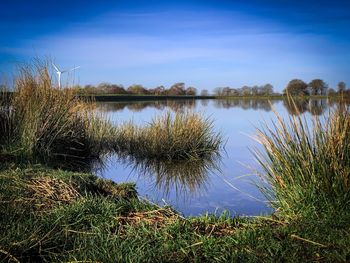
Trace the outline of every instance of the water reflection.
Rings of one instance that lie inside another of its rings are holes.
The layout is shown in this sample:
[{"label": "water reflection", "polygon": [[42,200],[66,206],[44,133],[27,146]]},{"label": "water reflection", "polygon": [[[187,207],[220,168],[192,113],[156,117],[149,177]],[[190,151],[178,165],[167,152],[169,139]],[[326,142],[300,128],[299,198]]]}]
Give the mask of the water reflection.
[{"label": "water reflection", "polygon": [[198,100],[162,100],[160,101],[137,101],[115,102],[101,102],[97,103],[100,110],[107,112],[111,112],[120,111],[127,109],[133,112],[139,112],[147,108],[154,108],[159,110],[163,110],[165,108],[169,108],[174,111],[178,111],[195,108]]},{"label": "water reflection", "polygon": [[263,110],[267,112],[272,110],[272,105],[278,100],[257,99],[218,99],[214,101],[214,106],[218,108],[223,108],[227,109],[234,108],[240,108],[244,110],[250,110],[248,109],[259,110]]},{"label": "water reflection", "polygon": [[136,174],[140,177],[145,177],[153,181],[153,187],[166,196],[172,191],[175,191],[176,195],[187,196],[193,196],[206,190],[208,183],[209,174],[215,173],[220,174],[220,166],[221,156],[216,155],[209,158],[192,160],[178,161],[169,161],[150,159],[144,159],[142,160],[124,156],[119,156],[119,161],[126,167],[131,168],[132,172]]},{"label": "water reflection", "polygon": [[[163,110],[173,109],[178,111],[191,109],[208,114],[214,119],[215,128],[223,134],[227,140],[223,157],[217,163],[214,157],[213,163],[207,160],[200,160],[188,162],[171,162],[151,160],[132,160],[123,158],[118,162],[114,160],[109,163],[108,167],[100,175],[118,182],[135,181],[140,196],[144,196],[158,204],[163,205],[163,200],[185,215],[199,215],[207,212],[213,213],[227,209],[233,214],[248,215],[257,215],[271,212],[266,203],[260,201],[266,199],[256,186],[262,183],[258,177],[253,176],[249,177],[245,176],[252,173],[252,169],[261,171],[249,149],[259,146],[246,134],[253,135],[257,126],[258,128],[262,119],[275,121],[275,116],[272,110],[276,111],[283,118],[287,118],[291,114],[303,114],[307,120],[311,120],[311,115],[326,115],[328,111],[337,107],[349,105],[349,101],[340,102],[335,99],[310,99],[296,100],[294,104],[283,100],[266,100],[236,99],[220,100],[210,99],[212,100],[162,101],[101,103],[101,110],[106,110],[109,118],[117,124],[132,119],[137,123],[144,124],[151,120],[153,116],[158,115]],[[135,110],[141,110],[134,114]]]},{"label": "water reflection", "polygon": [[[202,107],[207,107],[211,100],[215,108],[224,109],[239,108],[245,110],[261,110],[267,112],[271,111],[274,107],[273,105],[282,100],[278,99],[271,100],[265,99],[217,99],[209,100],[174,100],[152,101],[112,102],[98,103],[100,110],[107,112],[121,111],[127,109],[133,112],[140,112],[147,108],[154,108],[162,111],[165,108],[169,108],[174,111],[184,111],[190,109],[194,109],[199,102]],[[284,106],[289,114],[293,115],[297,115],[309,112],[310,114],[320,116],[329,108],[337,104],[341,103],[348,106],[350,102],[345,100],[341,102],[339,100],[331,99],[313,99],[305,98],[303,99],[298,99],[294,100],[282,99]]]},{"label": "water reflection", "polygon": [[319,116],[323,114],[331,105],[329,101],[326,99],[299,99],[294,101],[290,100],[284,100],[283,103],[284,106],[287,110],[289,114],[294,115],[299,115],[308,112],[315,116],[315,115]]}]

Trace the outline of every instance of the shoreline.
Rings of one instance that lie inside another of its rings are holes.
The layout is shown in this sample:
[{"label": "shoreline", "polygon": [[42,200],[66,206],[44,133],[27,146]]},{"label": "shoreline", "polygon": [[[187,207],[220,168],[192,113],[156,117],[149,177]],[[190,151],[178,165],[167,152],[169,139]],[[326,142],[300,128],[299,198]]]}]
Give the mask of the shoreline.
[{"label": "shoreline", "polygon": [[[175,100],[240,100],[238,99],[245,100],[284,100],[288,99],[287,97],[282,95],[274,96],[193,96],[181,95],[177,96],[157,95],[128,95],[108,94],[104,95],[100,94],[98,95],[78,95],[79,98],[83,99],[94,100],[98,102],[108,102],[131,101],[152,101]],[[342,96],[324,96],[318,95],[316,96],[293,97],[291,98],[298,99],[342,99]]]}]

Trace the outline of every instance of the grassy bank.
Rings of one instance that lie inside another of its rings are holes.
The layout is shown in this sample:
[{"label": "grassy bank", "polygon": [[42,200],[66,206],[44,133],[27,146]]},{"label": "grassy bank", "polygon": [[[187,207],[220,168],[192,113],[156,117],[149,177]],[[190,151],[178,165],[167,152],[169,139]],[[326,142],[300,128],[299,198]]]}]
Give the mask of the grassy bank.
[{"label": "grassy bank", "polygon": [[349,260],[350,250],[349,217],[341,213],[337,219],[316,221],[300,220],[289,223],[278,217],[234,218],[227,215],[217,216],[204,216],[185,219],[168,208],[160,208],[138,199],[133,184],[117,185],[88,174],[66,172],[37,166],[29,168],[9,168],[0,172],[0,229],[2,234],[0,238],[0,259],[5,262],[33,262],[41,261],[70,262],[74,261],[87,262],[217,262],[244,261],[256,262],[267,261],[283,261],[287,262],[304,261],[326,261],[339,262]]}]

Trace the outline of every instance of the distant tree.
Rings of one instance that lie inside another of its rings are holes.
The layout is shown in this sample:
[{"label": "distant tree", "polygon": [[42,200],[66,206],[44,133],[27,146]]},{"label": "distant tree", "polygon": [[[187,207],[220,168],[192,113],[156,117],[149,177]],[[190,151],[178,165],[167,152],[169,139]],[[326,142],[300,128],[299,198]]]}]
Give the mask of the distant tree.
[{"label": "distant tree", "polygon": [[343,94],[346,89],[346,83],[342,81],[338,83],[338,92],[339,94]]},{"label": "distant tree", "polygon": [[161,85],[161,86],[156,87],[153,91],[153,94],[158,95],[163,95],[165,92],[165,87]]},{"label": "distant tree", "polygon": [[260,91],[260,87],[259,87],[255,85],[255,87],[254,85],[251,89],[252,95],[259,95]]},{"label": "distant tree", "polygon": [[231,90],[231,88],[229,87],[224,87],[222,90],[222,95],[225,96],[230,96]]},{"label": "distant tree", "polygon": [[113,84],[109,86],[108,89],[109,92],[107,93],[118,94],[127,94],[127,92],[123,86],[124,85],[121,85]]},{"label": "distant tree", "polygon": [[193,87],[188,87],[185,91],[186,95],[190,95],[193,96],[197,95],[197,89]]},{"label": "distant tree", "polygon": [[223,88],[219,87],[218,87],[214,89],[214,95],[217,96],[222,96],[223,94]]},{"label": "distant tree", "polygon": [[238,89],[234,88],[231,88],[230,91],[230,96],[238,96],[239,94]]},{"label": "distant tree", "polygon": [[284,92],[285,94],[294,95],[292,96],[296,95],[300,96],[302,95],[306,95],[308,94],[307,89],[308,85],[302,80],[298,79],[294,79],[290,81],[287,86],[284,90]]},{"label": "distant tree", "polygon": [[90,84],[86,84],[88,85],[85,85],[83,89],[83,93],[90,94],[96,94],[97,92],[97,88],[94,86]]},{"label": "distant tree", "polygon": [[259,94],[262,95],[268,96],[269,95],[273,94],[273,86],[270,84],[266,84],[262,86],[261,85]]},{"label": "distant tree", "polygon": [[322,80],[320,79],[315,79],[311,81],[308,86],[311,88],[311,94],[314,95],[321,95],[326,93],[326,91],[328,88],[327,84]]},{"label": "distant tree", "polygon": [[208,90],[204,89],[200,92],[200,96],[209,96],[209,94]]},{"label": "distant tree", "polygon": [[252,88],[248,86],[243,86],[241,89],[241,95],[246,96],[251,95],[252,93]]},{"label": "distant tree", "polygon": [[333,88],[329,88],[328,91],[327,95],[328,94],[330,96],[337,94],[336,93],[336,92]]},{"label": "distant tree", "polygon": [[133,94],[148,94],[148,90],[141,85],[137,84],[135,84],[130,86],[129,86],[127,90],[128,93]]},{"label": "distant tree", "polygon": [[108,89],[111,84],[106,82],[102,82],[104,83],[100,83],[97,87],[98,92],[101,93],[108,93]]},{"label": "distant tree", "polygon": [[168,95],[185,95],[186,93],[185,87],[185,83],[179,82],[180,83],[176,83],[170,87],[171,88],[167,91]]}]

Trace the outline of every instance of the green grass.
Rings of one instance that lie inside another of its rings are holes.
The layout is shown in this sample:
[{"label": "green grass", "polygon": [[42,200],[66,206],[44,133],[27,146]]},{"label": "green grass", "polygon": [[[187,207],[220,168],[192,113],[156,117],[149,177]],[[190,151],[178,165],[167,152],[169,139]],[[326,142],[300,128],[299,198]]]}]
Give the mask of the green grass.
[{"label": "green grass", "polygon": [[262,176],[270,186],[262,189],[270,199],[273,205],[284,218],[322,218],[327,217],[334,218],[339,214],[346,213],[350,208],[350,111],[345,107],[338,107],[323,119],[315,116],[311,124],[299,115],[291,117],[286,121],[277,115],[278,122],[272,127],[266,127],[259,131],[259,140],[264,148],[264,153],[257,153],[257,157],[265,172]]},{"label": "green grass", "polygon": [[206,215],[190,218],[183,218],[169,208],[161,208],[150,204],[137,198],[134,185],[130,184],[119,185],[98,178],[92,175],[53,170],[39,166],[27,168],[9,168],[0,172],[0,260],[4,262],[70,262],[74,261],[89,262],[259,262],[298,262],[313,261],[344,262],[350,258],[350,222],[349,213],[340,215],[334,219],[315,221],[301,220],[288,222],[276,217],[236,218],[224,213],[220,216]]},{"label": "green grass", "polygon": [[164,115],[154,118],[147,126],[138,126],[131,122],[125,124],[119,127],[116,144],[116,150],[121,154],[125,154],[130,155],[137,159],[175,160],[188,159],[195,160],[205,158],[212,158],[219,155],[223,142],[222,136],[214,131],[212,122],[197,113],[189,112],[176,112],[174,115],[167,111]]}]

